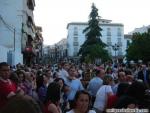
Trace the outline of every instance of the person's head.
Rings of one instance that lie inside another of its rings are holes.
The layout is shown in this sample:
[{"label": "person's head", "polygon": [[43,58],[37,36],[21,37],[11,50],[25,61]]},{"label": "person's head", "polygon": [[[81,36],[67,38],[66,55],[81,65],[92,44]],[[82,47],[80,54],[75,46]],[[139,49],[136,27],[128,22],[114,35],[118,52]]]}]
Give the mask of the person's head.
[{"label": "person's head", "polygon": [[11,80],[16,84],[18,85],[20,83],[18,75],[14,72],[13,71],[10,75],[10,80]]},{"label": "person's head", "polygon": [[47,90],[45,102],[46,104],[49,100],[50,101],[55,104],[57,104],[60,100],[60,93],[61,89],[60,91],[60,85],[58,83],[54,82],[53,82],[49,84]]},{"label": "person's head", "polygon": [[76,66],[72,66],[68,69],[69,77],[76,77],[77,71],[75,67]]},{"label": "person's head", "polygon": [[108,67],[106,71],[106,74],[112,74],[112,68]]},{"label": "person's head", "polygon": [[118,78],[119,82],[126,82],[126,75],[124,71],[120,71],[119,73],[118,71]]},{"label": "person's head", "polygon": [[53,81],[59,84],[61,89],[64,87],[64,82],[65,84],[64,79],[60,78],[57,78]]},{"label": "person's head", "polygon": [[25,72],[25,80],[31,81],[30,82],[34,80],[34,77],[31,72]]},{"label": "person's head", "polygon": [[103,69],[96,69],[96,76],[101,77],[99,78],[103,78],[105,75],[105,70]]},{"label": "person's head", "polygon": [[10,74],[10,68],[9,64],[8,64],[5,62],[1,62],[0,65],[0,77],[2,77],[2,79],[6,79],[5,80],[9,78]]},{"label": "person's head", "polygon": [[17,96],[12,98],[8,103],[2,110],[1,113],[42,113],[40,108],[38,104],[37,104],[35,100],[34,100],[29,96],[25,95],[27,96]]},{"label": "person's head", "polygon": [[44,69],[44,74],[49,78],[51,78],[53,76],[51,70],[50,69],[46,69],[45,71]]},{"label": "person's head", "polygon": [[61,66],[63,66],[61,67],[67,71],[69,68],[69,63],[65,62],[63,62]]},{"label": "person's head", "polygon": [[119,97],[125,94],[126,94],[127,90],[129,86],[129,84],[127,83],[120,83],[118,86],[116,95]]},{"label": "person's head", "polygon": [[45,74],[49,80],[50,81],[52,82],[53,80],[53,76],[51,70],[46,70]]},{"label": "person's head", "polygon": [[41,86],[45,85],[46,87],[48,83],[48,80],[47,75],[46,77],[44,73],[43,75],[37,77],[36,79],[37,91]]},{"label": "person's head", "polygon": [[76,109],[83,113],[87,113],[90,108],[91,101],[91,97],[89,93],[87,91],[83,90],[79,91],[77,91],[77,92],[74,99],[74,109]]},{"label": "person's head", "polygon": [[105,75],[103,79],[103,85],[112,85],[113,84],[113,80],[112,76],[108,75]]},{"label": "person's head", "polygon": [[22,70],[18,71],[17,70],[17,74],[20,82],[26,81],[25,80],[25,72]]},{"label": "person's head", "polygon": [[146,70],[146,65],[144,63],[142,66],[141,64],[141,69],[144,70]]}]

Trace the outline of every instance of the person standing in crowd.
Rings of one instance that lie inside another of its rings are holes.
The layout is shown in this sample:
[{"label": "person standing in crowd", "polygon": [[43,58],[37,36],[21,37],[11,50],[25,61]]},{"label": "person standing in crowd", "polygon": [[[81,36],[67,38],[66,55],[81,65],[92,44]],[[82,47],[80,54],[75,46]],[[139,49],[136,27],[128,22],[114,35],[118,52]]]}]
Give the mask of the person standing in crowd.
[{"label": "person standing in crowd", "polygon": [[145,100],[149,99],[144,97],[145,93],[145,92],[147,88],[143,82],[135,81],[128,87],[128,88],[126,93],[118,98],[118,99],[115,106],[113,107],[116,108],[120,109],[123,108],[129,108],[133,109],[137,108],[142,109],[148,109],[147,106],[148,106]]},{"label": "person standing in crowd", "polygon": [[74,99],[74,104],[73,109],[72,109],[69,111],[65,113],[97,113],[93,110],[90,110],[91,101],[91,97],[89,93],[87,91],[83,90],[79,91],[77,91],[77,92]]},{"label": "person standing in crowd", "polygon": [[96,74],[95,72],[96,76],[95,77],[91,79],[87,87],[88,92],[89,92],[92,97],[92,105],[93,105],[95,100],[96,94],[98,90],[103,84],[103,77],[105,76],[105,72],[104,69],[97,69],[95,70]]},{"label": "person standing in crowd", "polygon": [[107,104],[107,108],[109,108],[109,109],[114,107],[119,97],[120,97],[125,94],[126,94],[127,90],[130,85],[127,83],[120,83],[118,86],[117,93],[108,97]]},{"label": "person standing in crowd", "polygon": [[70,75],[68,74],[69,64],[66,62],[64,62],[61,64],[62,68],[59,72],[61,78],[65,79],[64,80]]},{"label": "person standing in crowd", "polygon": [[113,80],[112,76],[106,75],[105,75],[103,80],[103,84],[99,89],[97,92],[96,97],[94,104],[94,106],[93,107],[96,112],[96,113],[100,113],[104,112],[107,106],[107,101],[109,96],[113,95],[113,90],[112,92],[111,85],[113,84]]},{"label": "person standing in crowd", "polygon": [[7,103],[9,99],[15,95],[16,95],[17,91],[17,85],[14,83],[9,79],[10,75],[10,66],[5,62],[1,62],[0,65],[0,109],[4,107]]},{"label": "person standing in crowd", "polygon": [[142,80],[146,85],[146,86],[150,88],[150,70],[147,70],[146,65],[143,64],[142,67],[141,71],[138,72],[138,77],[137,78]]},{"label": "person standing in crowd", "polygon": [[53,75],[50,69],[47,69],[45,73],[46,77],[47,75],[48,80],[48,84],[52,83],[54,80],[53,79]]},{"label": "person standing in crowd", "polygon": [[70,106],[70,108],[72,108],[73,102],[73,100],[77,91],[79,90],[83,90],[84,88],[80,80],[76,78],[76,76],[77,72],[75,71],[77,71],[75,67],[76,66],[71,66],[68,71],[69,75],[65,81],[65,83],[68,87],[69,85],[69,90],[67,94],[67,96]]},{"label": "person standing in crowd", "polygon": [[31,97],[27,95],[23,96],[25,95],[19,95],[21,96],[17,96],[13,97],[3,109],[1,109],[0,113],[42,113],[42,112],[39,106],[35,100]]},{"label": "person standing in crowd", "polygon": [[37,96],[36,89],[37,85],[36,84],[36,75],[34,75],[31,71],[27,70],[26,70],[25,74],[25,78],[23,82],[23,84],[25,88],[25,94],[26,94],[32,97],[38,101],[39,101],[38,94]]},{"label": "person standing in crowd", "polygon": [[61,91],[61,95],[60,98],[61,96],[60,101],[60,105],[63,113],[67,110],[69,109],[69,103],[67,97],[67,93],[69,90],[69,86],[67,86],[62,78],[57,78],[53,81],[59,84],[60,86]]},{"label": "person standing in crowd", "polygon": [[40,101],[43,103],[45,101],[46,95],[48,84],[48,79],[46,75],[44,74],[42,75],[37,77],[37,82],[36,80],[37,84],[37,90],[36,88],[38,96]]},{"label": "person standing in crowd", "polygon": [[126,79],[126,74],[125,73],[122,69],[118,71],[118,80],[116,84],[112,87],[114,95],[115,94],[116,94],[118,87],[119,84],[122,83],[127,82]]},{"label": "person standing in crowd", "polygon": [[51,83],[50,83],[47,89],[47,92],[44,104],[44,113],[62,113],[60,106],[60,97],[61,99],[60,94],[61,96],[60,89],[60,85],[57,83],[53,82]]}]

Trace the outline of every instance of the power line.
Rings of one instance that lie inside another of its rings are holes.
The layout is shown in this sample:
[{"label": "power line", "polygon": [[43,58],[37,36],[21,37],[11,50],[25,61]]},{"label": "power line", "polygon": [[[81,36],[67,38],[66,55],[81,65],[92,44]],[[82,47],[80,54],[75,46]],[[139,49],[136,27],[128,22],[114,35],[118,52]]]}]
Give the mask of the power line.
[{"label": "power line", "polygon": [[[14,28],[16,31],[15,27],[14,27],[10,25],[5,21],[1,15],[0,14],[0,19],[7,29],[13,33],[14,33]],[[16,32],[17,35],[21,35],[21,33],[17,32],[18,30]]]},{"label": "power line", "polygon": [[0,19],[7,29],[8,29],[12,32],[14,32],[14,28],[6,23],[0,14]]}]

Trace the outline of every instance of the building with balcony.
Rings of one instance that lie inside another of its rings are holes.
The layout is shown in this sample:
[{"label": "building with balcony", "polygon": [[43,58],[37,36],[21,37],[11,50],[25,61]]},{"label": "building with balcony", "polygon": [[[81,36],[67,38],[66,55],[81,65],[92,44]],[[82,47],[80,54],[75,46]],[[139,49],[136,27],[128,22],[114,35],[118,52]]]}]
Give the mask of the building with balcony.
[{"label": "building with balcony", "polygon": [[0,61],[4,61],[7,62],[12,65],[16,65],[18,63],[28,62],[27,59],[30,60],[33,54],[32,54],[34,50],[33,45],[32,43],[35,37],[35,25],[33,15],[33,13],[35,5],[35,1],[33,0],[2,0],[0,4],[0,31],[1,37],[0,46],[6,49],[4,50],[6,51],[0,51],[1,52],[3,56],[0,57],[1,58]]},{"label": "building with balcony", "polygon": [[[102,34],[101,40],[108,45],[106,49],[107,49],[110,55],[115,56],[115,52],[117,56],[121,56],[125,55],[126,44],[125,46],[123,42],[124,40],[124,25],[120,23],[112,23],[111,20],[101,19],[100,20],[99,26],[102,28],[101,34]],[[84,32],[83,34],[83,30],[88,26],[88,23],[78,22],[72,22],[67,25],[68,32],[67,41],[68,56],[70,57],[77,56],[78,50],[79,52],[80,47],[84,42],[86,38]],[[113,45],[114,45],[117,44],[118,46],[117,52],[112,49]]]},{"label": "building with balcony", "polygon": [[35,51],[36,57],[34,57],[35,59],[34,58],[35,62],[35,63],[40,64],[38,63],[42,63],[43,51],[43,40],[42,31],[42,27],[38,26],[36,26],[36,30],[35,37],[33,43]]}]

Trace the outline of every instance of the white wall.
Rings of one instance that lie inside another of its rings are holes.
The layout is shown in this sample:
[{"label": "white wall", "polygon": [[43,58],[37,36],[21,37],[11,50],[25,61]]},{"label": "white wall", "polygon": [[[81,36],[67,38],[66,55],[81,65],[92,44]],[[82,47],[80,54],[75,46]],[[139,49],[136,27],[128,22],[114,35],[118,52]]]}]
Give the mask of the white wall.
[{"label": "white wall", "polygon": [[[22,13],[21,11],[23,7],[23,1],[26,1],[24,0],[0,0],[0,15],[3,19],[5,21],[0,20],[0,35],[1,33],[0,39],[1,37],[0,45],[2,45],[6,47],[6,48],[10,50],[14,50],[14,39],[15,41],[15,55],[17,55],[17,57],[14,57],[14,65],[20,62],[21,64],[23,60],[22,58],[21,49],[21,41],[22,33],[21,35],[22,21]],[[15,34],[14,32],[15,29]],[[6,55],[5,57],[7,58]]]},{"label": "white wall", "polygon": [[7,53],[9,50],[5,47],[1,45],[0,46],[0,62],[7,62]]},{"label": "white wall", "polygon": [[[14,65],[18,63],[23,63],[22,46],[22,42],[23,40],[24,47],[27,39],[27,38],[25,34],[22,34],[22,23],[24,23],[26,24],[28,17],[28,15],[32,17],[34,23],[33,12],[33,11],[28,9],[27,4],[27,0],[0,0],[0,15],[3,19],[4,20],[0,20],[0,45],[4,46],[5,47],[10,51],[14,50],[13,51],[15,52],[12,52],[13,65]],[[30,32],[31,30],[31,28],[26,28],[27,32]],[[31,32],[31,35],[33,35],[33,32]],[[15,40],[15,45],[14,43]]]}]

